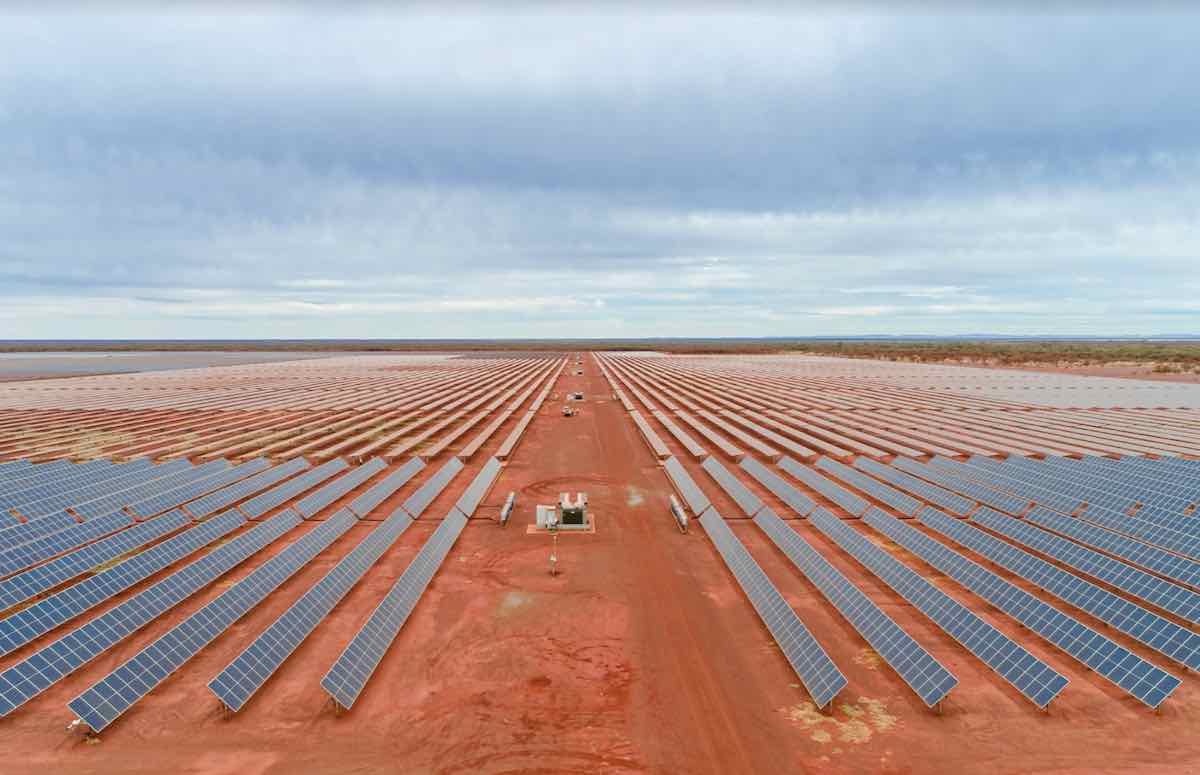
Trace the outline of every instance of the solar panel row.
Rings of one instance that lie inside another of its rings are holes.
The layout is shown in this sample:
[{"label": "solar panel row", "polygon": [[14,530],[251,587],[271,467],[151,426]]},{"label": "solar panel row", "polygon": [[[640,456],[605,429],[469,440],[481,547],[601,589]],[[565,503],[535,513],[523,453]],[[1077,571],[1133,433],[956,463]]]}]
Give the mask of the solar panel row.
[{"label": "solar panel row", "polygon": [[762,620],[819,709],[827,706],[847,684],[847,680],[828,655],[731,530],[716,509],[710,509],[698,520]]},{"label": "solar panel row", "polygon": [[349,466],[342,458],[335,458],[311,470],[297,476],[269,490],[250,499],[238,506],[238,510],[251,519],[262,515],[323,482]]},{"label": "solar panel row", "polygon": [[1115,594],[972,526],[928,508],[917,517],[920,521],[945,536],[974,551],[1068,603],[1087,612],[1136,640],[1191,669],[1200,668],[1200,636]]},{"label": "solar panel row", "polygon": [[180,511],[173,511],[136,525],[44,564],[18,574],[0,582],[0,610],[6,609],[30,599],[94,568],[118,558],[189,524],[192,520]]},{"label": "solar panel row", "polygon": [[782,501],[793,511],[800,516],[807,516],[817,506],[811,498],[788,482],[769,468],[750,457],[745,457],[740,464],[741,468],[749,474]]},{"label": "solar panel row", "polygon": [[842,463],[829,458],[820,458],[815,465],[829,475],[908,516],[912,516],[923,506],[921,502]]},{"label": "solar panel row", "polygon": [[[5,550],[24,545],[65,529],[79,524],[79,520],[73,515],[64,511],[51,516],[44,517],[7,528],[0,529],[0,544]],[[126,521],[132,522],[132,517],[125,516]]]},{"label": "solar panel row", "polygon": [[1019,520],[988,509],[983,509],[972,516],[972,520],[1019,543],[1174,614],[1194,624],[1200,624],[1200,594],[1129,565],[1037,527],[1025,520]]},{"label": "solar panel row", "polygon": [[[1152,707],[1158,707],[1181,683],[1178,679],[1050,605],[913,528],[878,510],[873,510],[863,518],[869,525],[979,596],[1134,697]],[[936,513],[928,509],[917,517],[932,527],[941,520],[926,521],[927,516]],[[962,521],[940,514],[942,519],[962,525]]]},{"label": "solar panel row", "polygon": [[232,468],[181,486],[172,488],[129,505],[128,510],[138,518],[146,518],[163,512],[206,494],[211,493],[270,467],[269,462],[264,458],[258,458],[241,464]]},{"label": "solar panel row", "polygon": [[[0,486],[0,502],[6,506],[22,502],[31,498],[41,497],[38,492],[54,493],[64,488],[74,487],[81,483],[92,483],[122,473],[122,469],[105,459],[95,459],[82,464],[64,466],[31,471],[25,476]],[[145,464],[140,462],[132,471]]]},{"label": "solar panel row", "polygon": [[[244,532],[45,647],[0,674],[0,715],[6,715],[61,679],[197,592],[205,588],[222,575],[296,525],[300,519],[290,509]],[[231,531],[246,522],[237,511],[230,511],[209,521],[227,520]]]},{"label": "solar panel row", "polygon": [[412,519],[402,510],[398,510],[382,522],[330,571],[265,630],[222,671],[209,682],[208,687],[227,708],[235,712],[241,709],[245,704],[344,597],[369,569],[412,523]]},{"label": "solar panel row", "polygon": [[892,461],[892,465],[910,474],[947,488],[998,510],[1017,515],[1023,514],[1030,505],[1029,499],[1020,497],[994,489],[983,484],[962,478],[917,461],[901,457],[897,457]]},{"label": "solar panel row", "polygon": [[779,462],[778,467],[785,471],[845,510],[853,516],[860,516],[870,505],[867,501],[838,485],[831,480],[791,458],[785,457]]},{"label": "solar panel row", "polygon": [[7,576],[114,532],[131,526],[135,523],[131,517],[121,512],[116,513],[83,523],[76,523],[72,517],[62,528],[36,539],[0,551],[0,576]]},{"label": "solar panel row", "polygon": [[859,589],[769,508],[763,508],[755,517],[755,522],[835,607],[929,707],[935,706],[956,686],[959,680],[942,665]]},{"label": "solar panel row", "polygon": [[502,464],[496,457],[489,459],[468,486],[456,504],[456,508],[466,516],[471,517],[499,474]]},{"label": "solar panel row", "polygon": [[467,518],[456,509],[451,509],[395,584],[383,599],[322,680],[321,685],[342,708],[351,708],[380,662],[467,522]]},{"label": "solar panel row", "polygon": [[82,519],[90,519],[105,515],[163,491],[198,480],[229,468],[229,463],[223,459],[213,461],[188,469],[183,470],[120,490],[101,497],[72,505],[70,510]]},{"label": "solar panel row", "polygon": [[974,502],[955,493],[869,458],[861,456],[854,461],[855,467],[909,492],[926,501],[957,515],[965,515],[976,506]]},{"label": "solar panel row", "polygon": [[352,470],[299,501],[295,506],[296,511],[307,519],[312,517],[387,467],[387,463],[377,457]]},{"label": "solar panel row", "polygon": [[348,530],[358,520],[351,512],[344,509],[303,535],[210,602],[177,625],[67,704],[94,731],[101,731],[253,608]]},{"label": "solar panel row", "polygon": [[464,466],[463,462],[456,457],[449,460],[432,476],[427,480],[402,504],[402,508],[415,519],[419,517],[428,506],[441,492],[451,480]]},{"label": "solar panel row", "polygon": [[239,513],[228,512],[191,528],[105,570],[54,594],[0,621],[0,653],[7,654],[87,610],[119,593],[240,526],[245,521]]},{"label": "solar panel row", "polygon": [[1200,562],[1195,561],[1094,525],[1082,520],[1058,514],[1043,507],[1035,507],[1026,515],[1025,519],[1076,541],[1101,550],[1175,580],[1195,587],[1200,585]]},{"label": "solar panel row", "polygon": [[695,483],[679,461],[673,456],[663,461],[664,470],[695,516],[699,516],[711,506],[709,499]]},{"label": "solar panel row", "polygon": [[79,489],[69,488],[53,493],[45,490],[35,499],[23,499],[14,503],[13,509],[29,520],[35,520],[61,511],[78,503],[142,484],[175,473],[190,470],[193,466],[186,460],[175,460],[155,466],[142,467],[96,483],[83,484]]},{"label": "solar panel row", "polygon": [[819,510],[810,516],[811,523],[876,576],[1015,688],[1039,708],[1045,708],[1067,685],[1068,679],[974,613],[870,541],[860,533],[824,510]]},{"label": "solar panel row", "polygon": [[735,476],[713,457],[709,457],[701,465],[736,503],[746,516],[753,516],[764,507],[762,500],[748,489],[741,480]]},{"label": "solar panel row", "polygon": [[398,469],[394,471],[353,501],[349,507],[353,512],[361,518],[365,518],[381,503],[402,487],[426,466],[420,457],[413,457]]},{"label": "solar panel row", "polygon": [[171,461],[175,464],[160,473],[161,466],[155,466],[145,459],[88,471],[78,471],[57,475],[39,484],[13,492],[0,499],[4,507],[14,509],[30,519],[54,512],[86,497],[88,493],[106,493],[163,475],[172,471],[190,468],[191,464],[186,461]]},{"label": "solar panel row", "polygon": [[292,459],[284,463],[211,493],[188,503],[185,508],[195,519],[201,519],[234,504],[239,501],[252,496],[269,487],[293,475],[309,468],[309,462],[302,457]]}]

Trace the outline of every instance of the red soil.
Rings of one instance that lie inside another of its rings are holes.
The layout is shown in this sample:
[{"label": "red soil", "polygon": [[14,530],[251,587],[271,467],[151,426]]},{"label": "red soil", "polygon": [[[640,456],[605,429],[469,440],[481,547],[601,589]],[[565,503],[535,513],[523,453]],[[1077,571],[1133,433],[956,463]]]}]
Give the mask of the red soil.
[{"label": "red soil", "polygon": [[[731,520],[736,533],[843,670],[850,684],[829,715],[814,712],[807,695],[701,529],[680,535],[666,510],[671,486],[593,363],[580,378],[566,368],[554,391],[584,390],[580,416],[563,418],[558,400],[547,401],[354,708],[338,717],[318,682],[480,466],[520,418],[513,415],[456,479],[239,714],[225,719],[204,684],[364,536],[370,525],[358,525],[92,742],[62,731],[72,716],[65,703],[261,563],[259,556],[0,722],[5,773],[88,772],[354,773],[379,772],[775,773],[792,772],[992,773],[1195,772],[1200,766],[1200,691],[1191,676],[1156,716],[897,548],[888,548],[1072,679],[1049,713],[1042,713],[805,523],[794,523],[799,531],[962,680],[940,716],[928,710],[754,526]],[[559,536],[559,576],[548,574],[549,537],[525,534],[536,504],[579,489],[588,492],[596,533]],[[737,513],[697,465],[686,463],[693,476],[724,514]],[[508,491],[518,492],[518,507],[506,529],[493,521]],[[411,483],[376,512],[385,514],[417,485]],[[33,651],[29,647],[3,661],[4,668]],[[682,461],[677,441],[663,436]]]}]

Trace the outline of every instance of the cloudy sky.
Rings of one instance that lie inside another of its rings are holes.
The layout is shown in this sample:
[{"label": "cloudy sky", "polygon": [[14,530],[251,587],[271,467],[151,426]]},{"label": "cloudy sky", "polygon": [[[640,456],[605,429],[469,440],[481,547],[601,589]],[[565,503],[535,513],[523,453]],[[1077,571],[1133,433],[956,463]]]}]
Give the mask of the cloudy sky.
[{"label": "cloudy sky", "polygon": [[1200,17],[1167,5],[1134,17],[1072,6],[1053,15],[1026,4],[997,15],[909,11],[895,17],[818,5],[801,14],[784,10],[570,5],[564,12],[530,5],[503,16],[457,4],[453,13],[366,5],[342,12],[320,4],[290,10],[257,4],[250,13],[137,4],[98,12],[0,13],[0,338],[706,336],[897,334],[1200,334]]}]

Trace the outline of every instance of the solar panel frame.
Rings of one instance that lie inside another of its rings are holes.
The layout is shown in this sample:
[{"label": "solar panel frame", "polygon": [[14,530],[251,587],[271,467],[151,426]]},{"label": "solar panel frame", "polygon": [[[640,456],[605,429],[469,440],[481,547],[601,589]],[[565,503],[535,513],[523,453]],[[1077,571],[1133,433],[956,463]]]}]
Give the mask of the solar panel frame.
[{"label": "solar panel frame", "polygon": [[[300,517],[287,510],[242,533],[105,612],[0,673],[0,716],[6,715],[105,651],[148,624],[187,598],[208,587],[211,583],[293,527]],[[209,521],[226,519],[233,523],[231,530],[246,524],[245,518],[234,509]]]},{"label": "solar panel frame", "polygon": [[818,708],[823,708],[830,704],[847,684],[847,679],[732,531],[715,508],[710,508],[698,520],[761,620],[767,628]]},{"label": "solar panel frame", "polygon": [[1039,708],[1046,708],[1069,683],[1067,678],[943,591],[845,523],[823,509],[810,515],[810,521],[815,527],[972,654]]},{"label": "solar panel frame", "polygon": [[[1181,683],[1178,679],[1028,592],[882,511],[874,510],[863,517],[866,523],[958,583],[1148,706],[1156,709]],[[926,508],[917,519],[933,528],[926,518],[938,511]],[[962,521],[946,515],[939,515],[944,519],[966,527]]]},{"label": "solar panel frame", "polygon": [[413,522],[412,517],[398,508],[391,516],[382,522],[330,571],[307,591],[207,684],[208,688],[229,711],[237,712],[246,704],[357,583]]},{"label": "solar panel frame", "polygon": [[846,577],[833,566],[796,531],[790,528],[767,506],[754,516],[754,521],[880,656],[885,660],[928,707],[934,707],[943,700],[958,683],[958,679]]},{"label": "solar panel frame", "polygon": [[357,522],[357,516],[345,508],[315,526],[197,611],[172,628],[67,704],[94,732],[100,732],[198,653],[323,551]]},{"label": "solar panel frame", "polygon": [[166,490],[204,478],[228,469],[230,464],[222,458],[164,476],[81,503],[72,504],[71,510],[82,519],[89,519],[101,516],[126,507],[133,503]]},{"label": "solar panel frame", "polygon": [[297,502],[293,508],[308,520],[340,498],[387,467],[387,463],[376,456],[366,463],[351,470]]},{"label": "solar panel frame", "polygon": [[339,706],[349,710],[358,698],[457,539],[468,520],[459,510],[451,509],[403,573],[321,680],[321,685]]},{"label": "solar panel frame", "polygon": [[[140,485],[171,474],[193,469],[192,463],[184,459],[177,459],[153,466],[140,468],[118,477],[87,486],[86,491],[96,497]],[[83,497],[77,489],[47,495],[41,499],[16,503],[13,508],[31,521],[50,515],[76,505]]]}]

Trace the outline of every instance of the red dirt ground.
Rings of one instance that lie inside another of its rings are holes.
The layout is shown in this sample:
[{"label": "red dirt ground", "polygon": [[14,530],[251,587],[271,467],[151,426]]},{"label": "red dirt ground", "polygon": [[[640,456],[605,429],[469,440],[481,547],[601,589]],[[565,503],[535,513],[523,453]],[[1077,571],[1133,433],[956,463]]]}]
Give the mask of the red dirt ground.
[{"label": "red dirt ground", "polygon": [[[667,512],[670,484],[592,362],[580,378],[565,370],[554,392],[582,389],[587,399],[574,419],[559,416],[560,401],[547,401],[351,713],[335,716],[318,681],[487,457],[481,453],[236,717],[224,718],[205,683],[363,537],[370,526],[358,525],[92,742],[63,731],[72,715],[64,703],[258,565],[252,561],[0,722],[5,773],[370,773],[782,773],[786,772],[991,773],[1196,772],[1200,767],[1200,691],[1192,678],[1154,715],[931,570],[928,576],[1073,680],[1049,713],[1041,713],[805,523],[796,528],[962,680],[940,716],[926,708],[753,525],[731,521],[735,531],[846,674],[850,684],[828,716],[817,711],[701,529],[681,536]],[[560,491],[587,491],[597,532],[558,538],[559,576],[548,574],[549,537],[525,534],[536,503],[553,503]],[[693,476],[724,514],[736,512],[695,464],[687,463]],[[493,521],[507,493],[516,490],[519,504],[506,529]],[[514,423],[512,418],[483,451],[494,449]],[[378,510],[387,514],[409,487]]]}]

